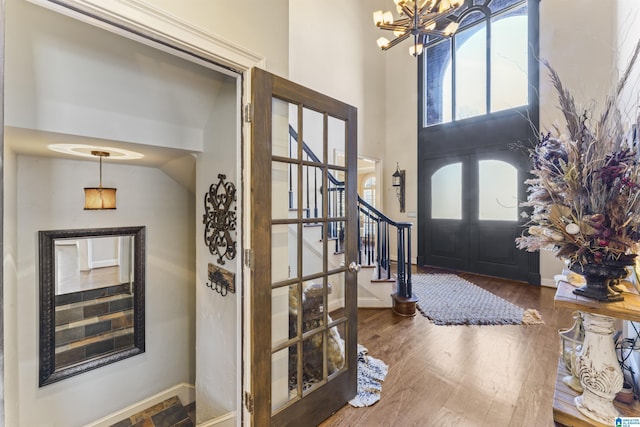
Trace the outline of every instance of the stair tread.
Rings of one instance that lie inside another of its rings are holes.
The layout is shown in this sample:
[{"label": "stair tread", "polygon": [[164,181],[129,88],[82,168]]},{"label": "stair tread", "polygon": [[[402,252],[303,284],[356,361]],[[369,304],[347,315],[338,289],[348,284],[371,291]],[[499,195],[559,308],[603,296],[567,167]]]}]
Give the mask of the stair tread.
[{"label": "stair tread", "polygon": [[134,296],[130,294],[115,294],[117,295],[106,296],[84,301],[61,305],[55,306],[55,311],[61,311],[79,307],[83,307],[97,304],[106,302],[115,301],[128,298],[132,298]]},{"label": "stair tread", "polygon": [[83,346],[85,346],[129,334],[133,334],[134,330],[134,327],[129,327],[108,332],[88,337],[55,347],[55,354],[59,353]]},{"label": "stair tread", "polygon": [[131,309],[123,310],[116,312],[110,313],[103,315],[85,318],[81,320],[73,321],[60,325],[56,325],[55,330],[57,332],[62,330],[71,328],[75,327],[84,326],[106,320],[114,319],[134,312],[132,308]]}]

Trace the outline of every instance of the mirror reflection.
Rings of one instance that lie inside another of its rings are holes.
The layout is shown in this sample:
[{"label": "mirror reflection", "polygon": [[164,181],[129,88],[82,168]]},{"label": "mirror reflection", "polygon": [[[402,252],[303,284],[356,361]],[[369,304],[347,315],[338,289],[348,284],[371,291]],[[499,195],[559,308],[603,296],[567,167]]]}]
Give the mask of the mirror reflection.
[{"label": "mirror reflection", "polygon": [[144,351],[144,226],[111,229],[40,231],[41,278],[40,386],[140,353]]}]

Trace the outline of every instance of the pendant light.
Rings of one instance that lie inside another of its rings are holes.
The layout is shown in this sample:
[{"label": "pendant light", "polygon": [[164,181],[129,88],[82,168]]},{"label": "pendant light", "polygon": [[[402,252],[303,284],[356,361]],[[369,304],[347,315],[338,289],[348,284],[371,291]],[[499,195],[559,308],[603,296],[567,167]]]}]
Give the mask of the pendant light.
[{"label": "pendant light", "polygon": [[91,151],[91,155],[99,157],[100,167],[100,180],[99,187],[90,187],[84,188],[85,196],[85,203],[84,210],[101,210],[116,209],[116,188],[107,188],[102,186],[102,161],[103,157],[109,157],[110,153],[105,151]]}]

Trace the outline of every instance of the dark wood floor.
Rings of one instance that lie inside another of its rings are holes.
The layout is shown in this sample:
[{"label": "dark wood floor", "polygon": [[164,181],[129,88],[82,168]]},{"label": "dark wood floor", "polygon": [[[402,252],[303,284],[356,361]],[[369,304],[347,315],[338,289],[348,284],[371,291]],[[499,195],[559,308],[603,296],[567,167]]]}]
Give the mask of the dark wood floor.
[{"label": "dark wood floor", "polygon": [[489,427],[516,426],[553,426],[552,404],[559,350],[558,329],[572,325],[571,311],[554,308],[554,289],[534,286],[512,281],[460,273],[462,277],[523,308],[537,309],[545,320],[545,325],[517,326],[436,326],[420,315],[410,318],[395,316],[390,309],[359,309],[359,342],[368,348],[371,355],[385,361],[389,366],[389,373],[383,385],[381,401],[370,407],[362,408],[344,407],[320,426],[457,426],[485,426]]}]

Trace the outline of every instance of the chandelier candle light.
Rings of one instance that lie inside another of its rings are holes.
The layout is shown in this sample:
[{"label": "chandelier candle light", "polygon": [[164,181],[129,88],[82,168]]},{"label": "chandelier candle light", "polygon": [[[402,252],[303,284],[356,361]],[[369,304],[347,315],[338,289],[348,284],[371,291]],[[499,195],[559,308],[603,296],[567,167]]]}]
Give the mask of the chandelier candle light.
[{"label": "chandelier candle light", "polygon": [[390,41],[384,37],[380,37],[377,41],[378,46],[383,50],[387,50],[412,36],[415,41],[409,50],[410,54],[416,57],[422,53],[426,37],[431,36],[442,38],[449,37],[455,33],[459,24],[449,16],[463,4],[464,0],[394,0],[398,13],[402,16],[395,21],[391,11],[384,12],[380,10],[373,13],[373,19],[376,26],[381,29],[392,31],[397,38]]}]

